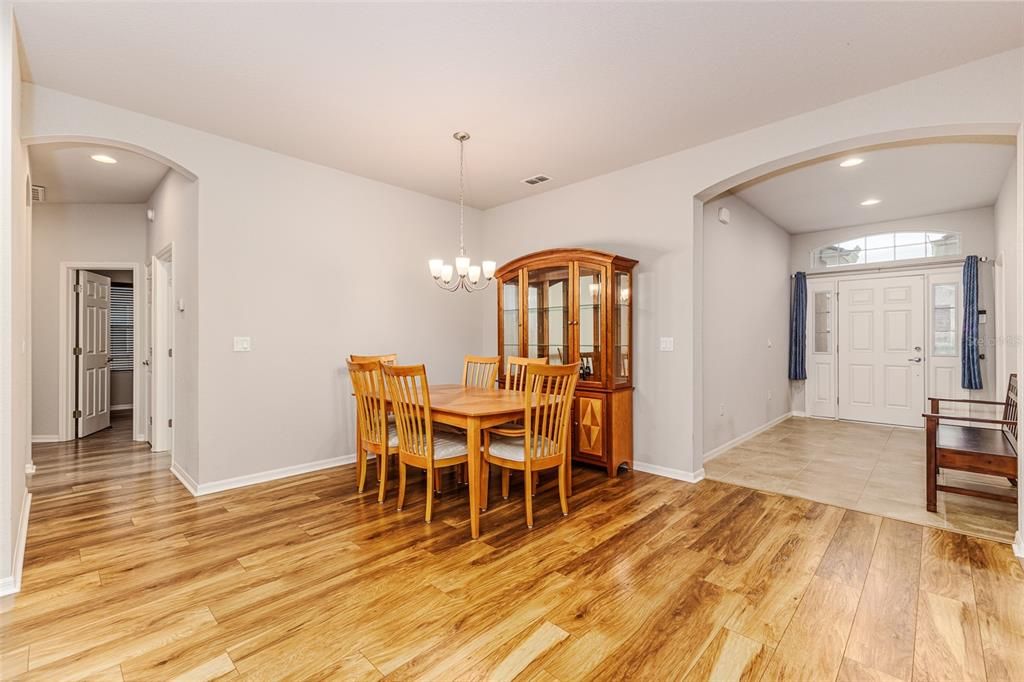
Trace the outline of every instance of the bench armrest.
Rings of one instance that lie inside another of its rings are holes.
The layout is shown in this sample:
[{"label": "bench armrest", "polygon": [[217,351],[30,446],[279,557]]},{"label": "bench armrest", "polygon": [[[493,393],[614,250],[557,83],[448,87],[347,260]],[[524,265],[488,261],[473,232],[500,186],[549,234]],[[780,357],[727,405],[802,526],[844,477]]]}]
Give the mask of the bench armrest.
[{"label": "bench armrest", "polygon": [[1009,420],[980,418],[976,417],[965,417],[948,415],[944,415],[928,413],[923,413],[922,416],[927,419],[942,420],[950,420],[971,422],[993,424],[1008,425],[1014,425],[1018,422]]},{"label": "bench armrest", "polygon": [[1005,401],[992,401],[968,399],[959,399],[937,398],[929,397],[928,400],[931,401],[947,402],[958,403],[979,404],[1005,406]]}]

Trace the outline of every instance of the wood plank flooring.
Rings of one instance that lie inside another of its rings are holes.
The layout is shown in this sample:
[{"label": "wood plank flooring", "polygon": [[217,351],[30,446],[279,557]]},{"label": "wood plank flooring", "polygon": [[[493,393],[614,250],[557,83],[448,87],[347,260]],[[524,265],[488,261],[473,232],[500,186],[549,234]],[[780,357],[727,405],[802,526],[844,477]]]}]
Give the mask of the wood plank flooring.
[{"label": "wood plank flooring", "polygon": [[357,495],[351,466],[193,499],[167,470],[168,460],[128,441],[127,425],[119,418],[113,429],[76,443],[39,445],[22,593],[0,600],[0,678],[52,680],[280,679],[399,680],[1024,680],[1024,569],[1005,544],[710,480],[693,485],[634,472],[609,481],[597,470],[577,468],[570,516],[560,516],[554,479],[546,477],[535,503],[535,529],[524,527],[521,480],[514,478],[512,498],[501,501],[496,479],[478,542],[469,540],[467,495],[453,486],[436,502],[434,523],[423,524],[423,477],[412,477],[405,511],[396,513],[394,491],[378,506],[375,489]]}]

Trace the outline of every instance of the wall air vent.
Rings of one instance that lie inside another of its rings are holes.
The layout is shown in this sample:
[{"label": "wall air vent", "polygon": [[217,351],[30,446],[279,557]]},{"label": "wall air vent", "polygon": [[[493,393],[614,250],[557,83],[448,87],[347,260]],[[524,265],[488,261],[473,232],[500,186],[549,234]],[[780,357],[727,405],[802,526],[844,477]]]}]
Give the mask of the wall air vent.
[{"label": "wall air vent", "polygon": [[32,202],[45,202],[45,196],[46,190],[44,186],[36,185],[31,185],[31,198]]},{"label": "wall air vent", "polygon": [[522,180],[523,183],[530,185],[535,185],[543,183],[552,179],[545,175],[537,175]]}]

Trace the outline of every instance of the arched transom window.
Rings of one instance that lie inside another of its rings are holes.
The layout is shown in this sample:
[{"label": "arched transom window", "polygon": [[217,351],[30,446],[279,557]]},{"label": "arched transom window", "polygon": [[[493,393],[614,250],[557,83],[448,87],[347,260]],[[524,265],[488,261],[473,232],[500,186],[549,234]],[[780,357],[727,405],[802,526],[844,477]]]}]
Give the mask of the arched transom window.
[{"label": "arched transom window", "polygon": [[811,269],[829,268],[853,265],[881,264],[899,261],[960,256],[960,235],[952,232],[889,232],[855,238],[817,248],[811,253]]}]

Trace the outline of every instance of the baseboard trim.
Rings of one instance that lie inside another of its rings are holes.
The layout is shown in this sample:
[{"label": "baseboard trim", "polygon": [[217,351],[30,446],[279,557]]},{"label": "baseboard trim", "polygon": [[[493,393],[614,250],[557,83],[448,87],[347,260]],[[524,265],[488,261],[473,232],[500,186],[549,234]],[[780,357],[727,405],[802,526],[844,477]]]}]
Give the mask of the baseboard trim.
[{"label": "baseboard trim", "polygon": [[32,474],[36,473],[36,465],[32,462],[28,462],[25,466],[25,474]]},{"label": "baseboard trim", "polygon": [[696,483],[704,479],[705,475],[704,469],[702,468],[695,472],[691,472],[652,464],[650,463],[635,461],[633,465],[633,470],[691,483]]},{"label": "baseboard trim", "polygon": [[749,439],[795,416],[801,416],[794,412],[787,412],[781,416],[772,420],[705,453],[703,461],[706,462]]},{"label": "baseboard trim", "polygon": [[132,410],[135,406],[132,404],[123,404],[121,405],[111,405],[109,409],[112,412],[117,411],[121,411]]},{"label": "baseboard trim", "polygon": [[194,497],[198,495],[198,484],[175,462],[173,460],[169,470],[189,492]]},{"label": "baseboard trim", "polygon": [[356,461],[355,454],[346,455],[277,469],[208,483],[198,484],[181,469],[172,464],[171,471],[194,497],[202,496],[272,481],[298,475],[351,464]]},{"label": "baseboard trim", "polygon": [[27,537],[32,494],[26,492],[23,498],[23,502],[18,530],[18,536],[15,540],[12,562],[12,575],[0,580],[0,597],[20,591]]},{"label": "baseboard trim", "polygon": [[809,415],[804,411],[799,411],[795,410],[790,413],[791,417],[796,417],[805,418]]},{"label": "baseboard trim", "polygon": [[60,442],[60,439],[58,435],[51,435],[42,434],[38,435],[31,435],[31,443],[49,443]]},{"label": "baseboard trim", "polygon": [[1015,536],[1015,540],[1012,546],[1015,555],[1024,560],[1024,533],[1020,530],[1018,530]]}]

